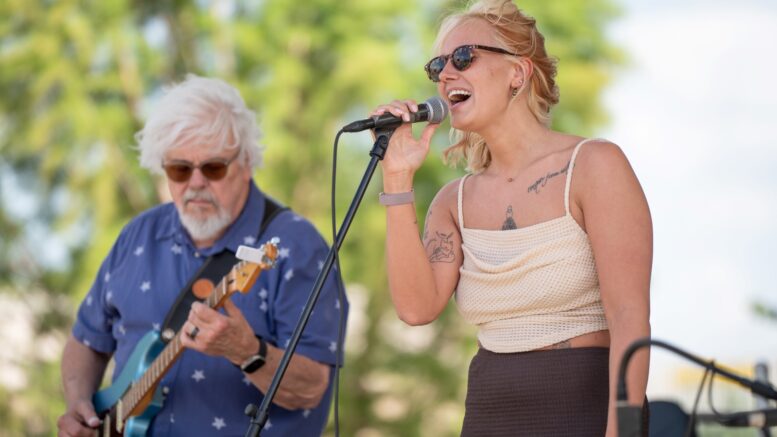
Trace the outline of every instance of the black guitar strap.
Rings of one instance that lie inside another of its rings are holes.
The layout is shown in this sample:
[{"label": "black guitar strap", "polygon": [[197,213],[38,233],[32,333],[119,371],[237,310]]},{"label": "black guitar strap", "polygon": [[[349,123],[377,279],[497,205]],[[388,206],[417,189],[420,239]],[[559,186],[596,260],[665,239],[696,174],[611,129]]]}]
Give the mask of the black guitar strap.
[{"label": "black guitar strap", "polygon": [[[163,325],[161,338],[164,343],[171,341],[187,319],[192,304],[196,301],[204,301],[194,294],[193,286],[199,279],[206,279],[216,286],[221,280],[239,261],[231,250],[225,250],[209,257],[181,290],[175,302],[167,314]],[[282,212],[290,209],[265,195],[265,208],[256,241],[258,242],[266,229],[275,217]]]}]

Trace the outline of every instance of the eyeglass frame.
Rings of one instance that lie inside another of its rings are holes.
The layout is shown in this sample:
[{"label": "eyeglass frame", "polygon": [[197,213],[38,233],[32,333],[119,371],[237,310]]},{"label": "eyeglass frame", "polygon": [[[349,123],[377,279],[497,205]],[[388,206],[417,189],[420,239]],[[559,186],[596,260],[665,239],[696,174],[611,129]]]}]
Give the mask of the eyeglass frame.
[{"label": "eyeglass frame", "polygon": [[[229,165],[237,159],[241,155],[241,151],[239,151],[229,159],[219,158],[214,158],[206,160],[195,166],[192,162],[183,160],[176,160],[167,163],[163,162],[162,167],[167,177],[171,180],[177,183],[181,183],[188,182],[191,178],[195,169],[198,169],[207,180],[214,182],[222,180],[227,174]],[[223,175],[216,178],[207,176],[206,172],[203,171],[203,167],[211,164],[220,164],[224,165],[225,171]],[[185,179],[177,180],[171,176],[167,167],[174,165],[188,167],[188,175]]]},{"label": "eyeglass frame", "polygon": [[[428,77],[431,81],[436,83],[440,81],[439,77],[450,59],[452,58],[455,52],[462,49],[477,50],[483,50],[506,55],[519,56],[519,55],[498,47],[488,46],[476,44],[469,44],[456,47],[450,54],[436,56],[427,62],[424,67]],[[430,67],[432,63],[441,58],[444,62],[438,73],[433,77]],[[463,71],[469,68],[472,64],[472,62],[475,58],[474,54],[472,54],[467,65],[461,68],[451,61],[451,65],[458,71]]]}]

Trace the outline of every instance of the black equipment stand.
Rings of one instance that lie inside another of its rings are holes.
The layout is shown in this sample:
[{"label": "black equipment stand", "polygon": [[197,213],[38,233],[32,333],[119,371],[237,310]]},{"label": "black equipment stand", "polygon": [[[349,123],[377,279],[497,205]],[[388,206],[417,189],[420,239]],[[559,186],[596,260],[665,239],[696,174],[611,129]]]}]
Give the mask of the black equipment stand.
[{"label": "black equipment stand", "polygon": [[246,408],[246,415],[251,416],[250,424],[245,437],[255,437],[259,436],[269,417],[268,414],[270,406],[302,334],[320,294],[321,290],[334,262],[335,256],[342,244],[379,161],[384,158],[394,128],[388,129],[375,130],[376,139],[370,154],[371,158],[338,233],[314,285],[287,347],[284,353],[267,391],[259,408],[250,403]]}]

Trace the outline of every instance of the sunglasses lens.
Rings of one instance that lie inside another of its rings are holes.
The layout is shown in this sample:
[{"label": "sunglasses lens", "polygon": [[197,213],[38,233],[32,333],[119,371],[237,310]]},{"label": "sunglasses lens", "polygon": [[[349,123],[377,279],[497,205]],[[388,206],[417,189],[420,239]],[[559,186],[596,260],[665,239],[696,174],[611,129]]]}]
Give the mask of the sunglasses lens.
[{"label": "sunglasses lens", "polygon": [[427,64],[426,68],[427,74],[430,80],[434,82],[439,82],[439,75],[442,71],[446,63],[446,59],[442,57],[435,57]]},{"label": "sunglasses lens", "polygon": [[169,164],[164,166],[165,171],[169,179],[170,179],[176,182],[182,182],[186,181],[190,178],[193,171],[193,167],[189,165],[179,164]]},{"label": "sunglasses lens", "polygon": [[226,175],[228,167],[226,163],[217,162],[213,162],[202,165],[201,170],[202,174],[208,179],[214,181],[220,180]]},{"label": "sunglasses lens", "polygon": [[454,50],[451,57],[451,61],[453,65],[457,70],[462,71],[467,69],[471,64],[473,57],[473,53],[471,47],[463,46],[465,47],[460,47]]}]

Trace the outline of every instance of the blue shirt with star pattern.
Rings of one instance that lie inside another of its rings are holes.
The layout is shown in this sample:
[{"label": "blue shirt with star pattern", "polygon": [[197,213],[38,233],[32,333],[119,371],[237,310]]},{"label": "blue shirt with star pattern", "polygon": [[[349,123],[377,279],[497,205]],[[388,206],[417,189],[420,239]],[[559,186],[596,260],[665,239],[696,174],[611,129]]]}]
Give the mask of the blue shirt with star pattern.
[{"label": "blue shirt with star pattern", "polygon": [[[231,298],[257,334],[273,345],[285,349],[328,253],[328,245],[310,222],[291,211],[280,212],[258,240],[257,235],[265,208],[264,195],[252,181],[246,204],[236,220],[211,248],[196,249],[181,223],[175,206],[170,202],[147,210],[135,218],[124,228],[101,267],[89,292],[81,304],[72,333],[78,341],[98,352],[113,354],[115,362],[114,381],[120,373],[138,341],[150,330],[159,330],[181,289],[201,266],[206,258],[227,249],[235,252],[240,245],[258,247],[275,236],[279,238],[277,263],[274,268],[263,271],[248,293],[234,293]],[[264,396],[240,370],[223,357],[212,357],[193,350],[185,350],[162,379],[160,385],[168,391],[163,407],[152,422],[149,436],[244,436],[250,423],[243,410],[250,403],[259,405]],[[332,365],[336,364],[338,325],[341,315],[347,317],[347,301],[340,301],[337,288],[338,274],[333,270],[329,275],[295,352],[317,361]],[[322,402],[312,410],[288,410],[273,404],[261,436],[319,436],[326,425],[331,399],[332,383],[332,377]]]}]

